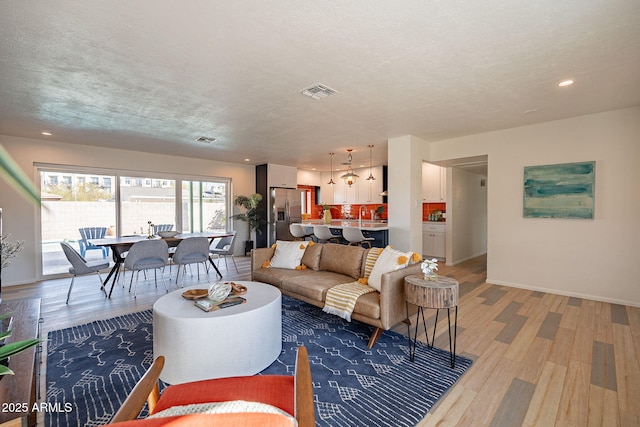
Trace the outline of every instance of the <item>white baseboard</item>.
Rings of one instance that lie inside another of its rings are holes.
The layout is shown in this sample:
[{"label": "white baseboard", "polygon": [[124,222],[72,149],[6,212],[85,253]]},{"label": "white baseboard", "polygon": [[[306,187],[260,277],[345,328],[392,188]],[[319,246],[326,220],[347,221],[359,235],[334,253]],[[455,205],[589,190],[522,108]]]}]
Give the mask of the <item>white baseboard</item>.
[{"label": "white baseboard", "polygon": [[451,263],[447,262],[446,263],[447,266],[454,266],[472,259],[476,258],[480,256],[486,255],[486,251],[482,253],[476,254],[457,261]]},{"label": "white baseboard", "polygon": [[571,297],[573,297],[591,300],[616,304],[636,307],[640,307],[640,301],[631,301],[621,300],[613,298],[609,298],[574,292],[568,292],[560,290],[545,288],[495,280],[487,278],[486,282],[491,284],[510,287],[542,292]]}]

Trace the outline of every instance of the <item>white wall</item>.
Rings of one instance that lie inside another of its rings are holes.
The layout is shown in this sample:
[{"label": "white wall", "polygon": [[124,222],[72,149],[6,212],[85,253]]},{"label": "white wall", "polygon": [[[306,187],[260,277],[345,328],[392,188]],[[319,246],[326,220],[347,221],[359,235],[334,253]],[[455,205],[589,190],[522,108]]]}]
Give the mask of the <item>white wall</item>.
[{"label": "white wall", "polygon": [[[488,154],[488,259],[487,272],[488,282],[631,305],[640,306],[640,281],[637,270],[640,235],[640,167],[640,108],[636,107],[458,138],[431,144],[431,161]],[[524,166],[588,161],[596,161],[595,216],[594,220],[522,218],[523,189],[523,170]]]},{"label": "white wall", "polygon": [[[208,177],[228,177],[232,179],[232,197],[241,194],[251,194],[255,192],[255,166],[236,164],[123,150],[119,150],[23,138],[0,135],[0,142],[29,177],[38,181],[33,163],[42,163],[103,168]],[[2,286],[32,282],[38,279],[39,264],[38,227],[37,220],[38,208],[18,194],[4,179],[0,179],[0,206],[3,210],[3,232],[11,234],[11,240],[25,240],[25,248],[19,256],[13,259],[11,267],[2,272]],[[247,240],[247,228],[245,222],[233,226],[238,232],[237,242]],[[240,243],[236,245],[236,253],[243,253]],[[234,213],[239,208],[234,206]]]},{"label": "white wall", "polygon": [[422,161],[424,157],[423,151],[428,144],[424,140],[409,135],[388,140],[388,163],[389,167],[388,186],[388,213],[389,243],[397,249],[405,251],[409,250],[418,253],[422,253]]},{"label": "white wall", "polygon": [[447,250],[446,259],[447,265],[454,265],[486,253],[487,249],[487,186],[481,186],[481,181],[487,182],[486,177],[455,168],[447,168],[447,187],[448,191],[447,198]]}]

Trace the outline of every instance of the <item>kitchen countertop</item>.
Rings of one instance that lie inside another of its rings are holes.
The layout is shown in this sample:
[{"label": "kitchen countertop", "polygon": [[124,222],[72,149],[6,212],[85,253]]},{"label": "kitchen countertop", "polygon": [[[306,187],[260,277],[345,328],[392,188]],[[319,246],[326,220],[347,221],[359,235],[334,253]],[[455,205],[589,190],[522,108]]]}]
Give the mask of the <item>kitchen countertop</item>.
[{"label": "kitchen countertop", "polygon": [[[329,228],[340,229],[349,227],[354,228],[360,228],[361,230],[376,231],[381,231],[388,230],[388,224],[378,221],[371,221],[363,220],[361,226],[358,220],[333,220],[331,224],[327,224]],[[319,219],[317,220],[304,220],[300,223],[304,226],[312,227],[314,225],[325,225],[323,221]]]}]

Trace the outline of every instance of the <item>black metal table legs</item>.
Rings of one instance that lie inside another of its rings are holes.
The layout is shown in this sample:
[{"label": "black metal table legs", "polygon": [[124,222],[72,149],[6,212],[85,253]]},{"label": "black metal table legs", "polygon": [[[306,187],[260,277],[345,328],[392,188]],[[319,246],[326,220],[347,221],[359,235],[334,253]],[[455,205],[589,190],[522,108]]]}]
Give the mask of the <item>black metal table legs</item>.
[{"label": "black metal table legs", "polygon": [[[406,305],[407,321],[407,326],[409,343],[410,361],[413,362],[415,357],[415,352],[417,343],[418,329],[421,316],[428,347],[433,348],[435,341],[435,337],[438,320],[438,316],[440,309],[436,309],[436,314],[432,336],[430,341],[429,339],[424,312],[425,307],[418,306],[416,321],[413,338],[411,332],[411,325],[409,319],[409,305],[407,301]],[[447,308],[448,327],[449,337],[450,359],[450,364],[451,368],[455,368],[455,358],[457,334],[457,327],[458,307],[455,306],[454,328],[452,337],[450,312],[450,308]]]}]

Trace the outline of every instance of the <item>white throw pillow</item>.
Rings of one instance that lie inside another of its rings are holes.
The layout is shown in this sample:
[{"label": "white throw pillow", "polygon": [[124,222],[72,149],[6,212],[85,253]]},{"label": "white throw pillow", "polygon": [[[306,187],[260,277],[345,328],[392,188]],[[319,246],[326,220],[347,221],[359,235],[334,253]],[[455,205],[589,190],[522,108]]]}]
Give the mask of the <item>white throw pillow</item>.
[{"label": "white throw pillow", "polygon": [[403,268],[407,266],[414,252],[402,252],[394,249],[389,246],[387,246],[378,257],[370,274],[368,280],[368,285],[381,292],[381,277],[384,273]]},{"label": "white throw pillow", "polygon": [[167,417],[184,416],[194,414],[218,414],[241,413],[265,413],[281,415],[287,418],[294,427],[298,425],[297,420],[289,414],[283,410],[274,406],[265,403],[239,400],[229,401],[193,404],[173,406],[147,417],[151,419]]},{"label": "white throw pillow", "polygon": [[303,242],[299,241],[281,241],[277,240],[274,254],[270,262],[270,267],[276,268],[293,269],[300,266],[302,257],[309,242],[307,241]]}]

